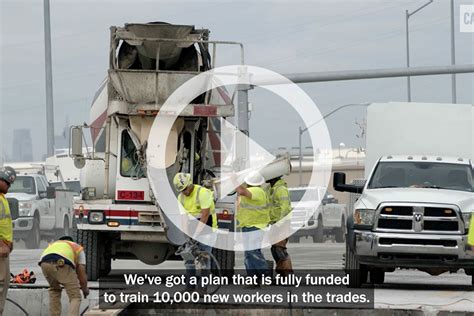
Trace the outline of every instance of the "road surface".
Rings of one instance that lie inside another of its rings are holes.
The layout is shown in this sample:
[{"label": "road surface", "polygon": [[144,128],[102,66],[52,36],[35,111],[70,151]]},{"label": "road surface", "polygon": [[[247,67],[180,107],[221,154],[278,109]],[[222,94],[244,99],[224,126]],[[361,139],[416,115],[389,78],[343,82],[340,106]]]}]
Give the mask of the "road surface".
[{"label": "road surface", "polygon": [[[435,277],[423,272],[412,270],[396,270],[395,272],[386,274],[385,283],[375,288],[375,308],[404,309],[413,309],[422,310],[428,313],[439,310],[474,312],[474,294],[470,276],[465,275],[462,271],[454,274],[445,274]],[[319,244],[312,243],[307,239],[303,239],[297,244],[289,244],[289,249],[295,269],[338,269],[342,267],[342,256],[344,252],[345,246],[331,241]],[[42,250],[38,249],[29,250],[23,249],[21,244],[17,244],[15,249],[11,256],[11,271],[16,274],[25,268],[34,271],[38,279],[37,284],[46,285],[46,282],[37,264]],[[179,262],[166,262],[158,266],[150,266],[134,260],[118,260],[113,262],[112,267],[113,271],[119,269],[174,269],[183,265]],[[236,258],[236,268],[244,268],[242,255],[240,252]],[[271,259],[270,251],[266,248],[264,252],[267,259]],[[91,282],[91,287],[97,286],[97,282]]]}]

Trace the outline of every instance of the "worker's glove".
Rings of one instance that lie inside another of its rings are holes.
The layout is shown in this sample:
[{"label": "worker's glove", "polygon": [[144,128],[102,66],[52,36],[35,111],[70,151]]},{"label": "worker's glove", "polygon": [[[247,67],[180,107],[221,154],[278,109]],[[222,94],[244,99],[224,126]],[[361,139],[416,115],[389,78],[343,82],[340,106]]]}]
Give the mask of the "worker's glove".
[{"label": "worker's glove", "polygon": [[89,296],[89,289],[87,288],[82,290],[84,298],[84,299],[87,298],[88,294]]}]

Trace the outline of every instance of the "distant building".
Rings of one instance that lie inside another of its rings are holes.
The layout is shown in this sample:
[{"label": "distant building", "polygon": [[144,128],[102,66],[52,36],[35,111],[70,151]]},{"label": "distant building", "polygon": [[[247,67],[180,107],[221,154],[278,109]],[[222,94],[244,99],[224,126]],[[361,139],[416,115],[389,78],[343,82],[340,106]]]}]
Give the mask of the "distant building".
[{"label": "distant building", "polygon": [[29,129],[15,129],[13,131],[12,154],[12,161],[17,162],[29,162],[33,161],[31,133]]}]

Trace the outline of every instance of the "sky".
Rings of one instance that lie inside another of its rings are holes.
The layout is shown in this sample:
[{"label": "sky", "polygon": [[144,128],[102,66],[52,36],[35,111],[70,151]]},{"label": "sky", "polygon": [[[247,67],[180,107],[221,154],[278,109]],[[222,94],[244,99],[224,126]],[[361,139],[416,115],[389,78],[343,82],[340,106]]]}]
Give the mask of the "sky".
[{"label": "sky", "polygon": [[[109,26],[156,21],[164,21],[177,24],[188,24],[210,29],[212,40],[225,40],[242,42],[245,47],[245,58],[247,64],[266,68],[282,74],[289,73],[405,67],[405,9],[412,11],[426,2],[409,0],[391,1],[334,0],[292,1],[82,1],[50,0],[55,121],[55,133],[60,134],[66,125],[87,122],[92,98],[108,70]],[[44,67],[43,1],[0,0],[1,21],[0,32],[0,156],[12,156],[12,131],[17,128],[31,128],[34,160],[40,160],[46,152],[46,125]],[[391,78],[302,84],[301,88],[311,97],[321,113],[325,114],[347,103],[407,101],[406,78]],[[410,57],[412,66],[441,66],[450,64],[450,0],[437,0],[410,18]],[[298,146],[298,129],[303,123],[301,118],[285,101],[260,88],[251,91],[249,96],[252,106],[250,136],[267,149]],[[337,112],[326,120],[333,146],[343,143],[350,147],[364,146],[364,139],[357,136],[366,113],[364,107],[352,107]],[[451,103],[451,76],[412,77],[412,99],[416,102]],[[473,0],[455,0],[456,64],[473,64],[474,33],[459,33],[459,4],[474,4]],[[457,75],[457,103],[474,103],[474,74]],[[239,63],[236,49],[223,49],[218,51],[217,64],[222,66]],[[305,133],[302,144],[307,147],[311,142]]]}]

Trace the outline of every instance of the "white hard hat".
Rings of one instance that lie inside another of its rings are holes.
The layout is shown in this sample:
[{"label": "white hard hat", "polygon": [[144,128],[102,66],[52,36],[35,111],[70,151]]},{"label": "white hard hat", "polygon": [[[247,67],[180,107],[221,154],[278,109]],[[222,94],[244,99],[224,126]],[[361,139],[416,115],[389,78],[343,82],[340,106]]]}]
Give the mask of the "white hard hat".
[{"label": "white hard hat", "polygon": [[245,183],[246,183],[251,186],[259,186],[265,183],[265,179],[264,178],[259,172],[255,171],[250,173],[244,178]]}]

